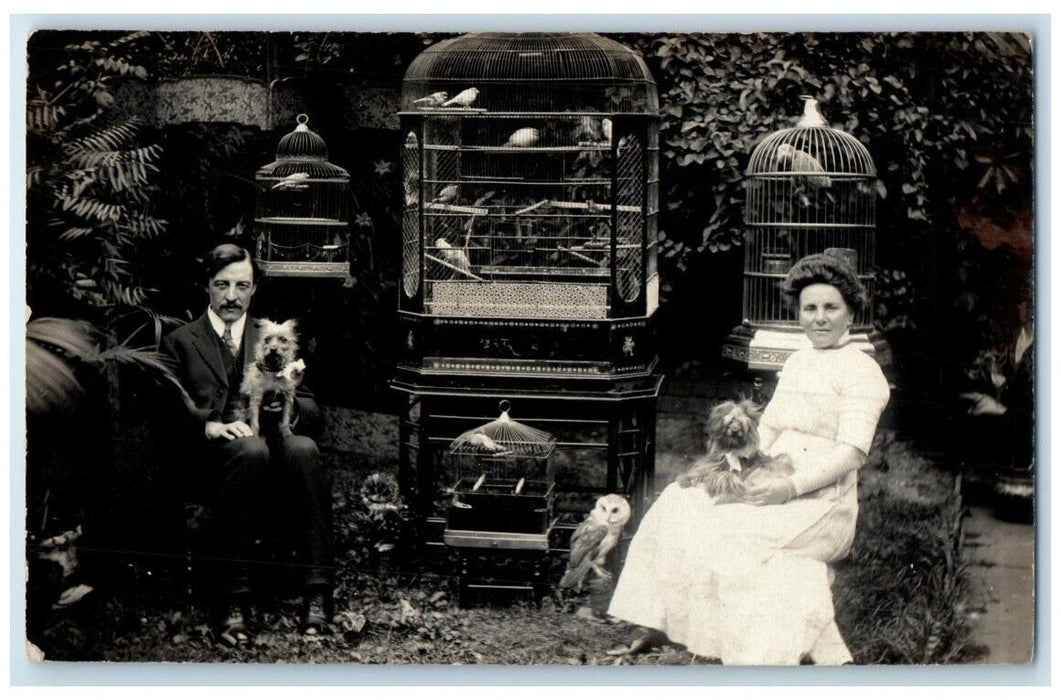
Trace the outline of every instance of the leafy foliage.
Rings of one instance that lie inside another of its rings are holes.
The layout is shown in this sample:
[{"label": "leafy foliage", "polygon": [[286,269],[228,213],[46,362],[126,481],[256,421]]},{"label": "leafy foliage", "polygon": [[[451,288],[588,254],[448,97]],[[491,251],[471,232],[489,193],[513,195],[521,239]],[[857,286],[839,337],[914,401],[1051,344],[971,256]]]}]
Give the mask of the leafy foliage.
[{"label": "leafy foliage", "polygon": [[878,251],[883,267],[904,273],[921,298],[885,307],[884,329],[938,325],[940,290],[932,280],[945,262],[932,251],[957,232],[955,206],[974,201],[1004,225],[1013,212],[1030,211],[1033,143],[1030,40],[1025,35],[998,33],[709,34],[627,35],[617,37],[643,54],[658,80],[661,106],[661,155],[665,210],[661,214],[662,271],[671,288],[698,266],[696,258],[742,245],[743,171],[757,142],[771,132],[795,125],[802,93],[817,97],[831,125],[863,140],[878,166]]},{"label": "leafy foliage", "polygon": [[147,69],[137,61],[135,48],[147,34],[141,32],[116,37],[110,41],[92,40],[63,46],[64,64],[39,68],[30,79],[35,82],[27,98],[28,188],[27,197],[28,293],[31,306],[61,307],[65,299],[73,308],[141,306],[150,293],[135,264],[141,247],[163,234],[167,223],[153,215],[153,179],[161,153],[160,145],[145,142],[144,127],[137,119],[116,120],[111,114],[115,88],[121,80],[147,78]]}]

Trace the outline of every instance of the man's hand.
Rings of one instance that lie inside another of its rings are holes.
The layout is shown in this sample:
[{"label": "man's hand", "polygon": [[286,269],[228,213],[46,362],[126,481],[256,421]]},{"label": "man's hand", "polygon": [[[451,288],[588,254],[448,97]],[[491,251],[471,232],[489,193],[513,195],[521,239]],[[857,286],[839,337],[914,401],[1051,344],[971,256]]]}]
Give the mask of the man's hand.
[{"label": "man's hand", "polygon": [[238,438],[249,437],[253,435],[251,428],[244,421],[236,421],[229,423],[224,423],[217,421],[208,421],[205,425],[205,434],[208,439],[214,439],[223,438],[230,441]]},{"label": "man's hand", "polygon": [[791,480],[786,477],[778,477],[765,480],[760,483],[751,485],[746,492],[744,502],[748,504],[760,506],[767,505],[775,505],[784,503],[796,496],[795,488]]}]

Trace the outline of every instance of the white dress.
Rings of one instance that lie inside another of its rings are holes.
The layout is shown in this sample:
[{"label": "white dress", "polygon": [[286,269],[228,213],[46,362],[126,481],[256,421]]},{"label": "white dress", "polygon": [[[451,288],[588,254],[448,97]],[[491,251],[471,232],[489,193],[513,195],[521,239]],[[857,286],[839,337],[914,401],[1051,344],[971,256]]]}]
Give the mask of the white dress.
[{"label": "white dress", "polygon": [[[608,613],[629,622],[660,630],[693,653],[729,664],[794,665],[807,653],[819,664],[842,663],[851,659],[834,621],[828,564],[846,555],[853,541],[857,514],[857,474],[851,470],[832,483],[779,506],[718,505],[702,488],[667,487],[644,517],[630,547]],[[868,453],[879,417],[889,397],[888,385],[876,362],[850,344],[824,350],[812,348],[797,351],[786,361],[773,396],[760,419],[777,437],[764,451],[772,455],[787,453],[792,459],[797,487],[806,482],[818,459],[842,441]]]}]

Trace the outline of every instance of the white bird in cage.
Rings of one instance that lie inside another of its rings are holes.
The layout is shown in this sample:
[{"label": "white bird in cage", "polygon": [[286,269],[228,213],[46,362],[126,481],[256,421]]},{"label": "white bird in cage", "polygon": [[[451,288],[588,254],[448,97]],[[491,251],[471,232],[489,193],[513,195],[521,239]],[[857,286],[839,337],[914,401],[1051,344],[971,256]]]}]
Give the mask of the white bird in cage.
[{"label": "white bird in cage", "polygon": [[459,193],[459,186],[455,184],[451,184],[441,189],[432,201],[438,203],[446,203],[455,200]]},{"label": "white bird in cage", "polygon": [[436,240],[435,244],[439,251],[442,260],[463,272],[470,272],[471,264],[466,252],[462,249],[454,247],[441,237]]},{"label": "white bird in cage", "polygon": [[444,91],[438,91],[427,96],[414,100],[412,104],[416,105],[423,108],[431,108],[440,106],[448,100],[448,92]]},{"label": "white bird in cage", "polygon": [[476,99],[479,93],[478,88],[472,87],[462,91],[452,98],[440,105],[446,107],[454,106],[461,107],[470,107]]},{"label": "white bird in cage", "polygon": [[606,142],[610,143],[612,138],[612,121],[608,118],[602,118],[601,123],[602,131],[604,139]]},{"label": "white bird in cage", "polygon": [[480,432],[475,432],[470,434],[466,433],[461,435],[451,443],[451,448],[470,447],[478,451],[491,454],[501,454],[510,451],[485,434]]},{"label": "white bird in cage", "polygon": [[804,110],[803,114],[797,123],[797,127],[809,127],[828,126],[827,122],[824,118],[820,110],[819,104],[817,100],[808,95],[799,96],[804,100]]},{"label": "white bird in cage", "polygon": [[540,134],[538,128],[529,127],[519,129],[511,134],[503,147],[530,147],[536,144],[539,140]]},{"label": "white bird in cage", "polygon": [[796,148],[789,144],[784,144],[777,148],[777,155],[779,164],[787,164],[790,171],[800,175],[799,180],[814,189],[831,187],[831,178],[824,175],[816,175],[812,173],[824,173],[825,170],[817,159],[809,153]]},{"label": "white bird in cage", "polygon": [[310,174],[303,172],[297,172],[287,176],[273,185],[271,189],[307,189],[308,185],[306,181],[310,178]]},{"label": "white bird in cage", "polygon": [[631,509],[626,499],[617,494],[609,494],[599,497],[594,507],[574,532],[571,539],[568,566],[559,584],[560,588],[575,588],[580,590],[583,582],[591,570],[601,578],[610,578],[612,574],[603,568],[607,556],[618,543],[622,532],[631,515]]}]

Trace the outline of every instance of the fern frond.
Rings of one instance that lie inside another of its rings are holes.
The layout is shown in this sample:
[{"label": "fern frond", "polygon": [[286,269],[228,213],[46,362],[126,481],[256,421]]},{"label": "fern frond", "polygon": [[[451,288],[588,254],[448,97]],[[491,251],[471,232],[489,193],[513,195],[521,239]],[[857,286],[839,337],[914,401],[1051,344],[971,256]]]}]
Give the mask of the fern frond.
[{"label": "fern frond", "polygon": [[60,196],[61,206],[64,211],[68,211],[78,216],[101,223],[118,221],[122,214],[122,209],[120,205],[104,202],[94,198],[85,196],[78,197],[72,196]]},{"label": "fern frond", "polygon": [[122,150],[133,145],[140,131],[140,124],[136,118],[102,127],[86,135],[72,140],[64,145],[64,152],[70,157],[74,157],[80,154],[104,151],[117,151]]},{"label": "fern frond", "polygon": [[73,164],[81,168],[113,167],[121,165],[139,166],[143,168],[151,168],[153,172],[158,169],[152,164],[157,161],[162,152],[162,147],[157,144],[147,146],[117,150],[85,150],[70,154],[70,159]]},{"label": "fern frond", "polygon": [[139,237],[150,238],[154,238],[165,233],[168,225],[168,221],[147,215],[129,213],[122,221],[122,227]]},{"label": "fern frond", "polygon": [[69,241],[78,239],[93,235],[99,231],[99,229],[95,227],[70,227],[63,231],[59,236],[59,240]]}]

